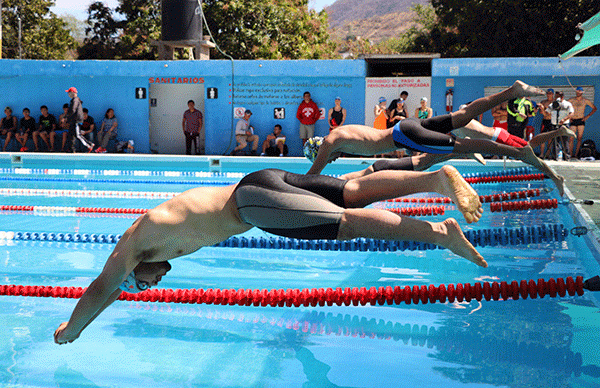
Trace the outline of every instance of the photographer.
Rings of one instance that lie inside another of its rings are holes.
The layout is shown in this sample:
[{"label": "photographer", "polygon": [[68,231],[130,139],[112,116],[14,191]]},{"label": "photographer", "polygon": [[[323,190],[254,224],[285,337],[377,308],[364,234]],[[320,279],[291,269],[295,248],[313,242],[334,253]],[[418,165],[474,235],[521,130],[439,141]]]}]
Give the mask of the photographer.
[{"label": "photographer", "polygon": [[[554,101],[545,109],[543,103],[538,105],[542,111],[542,113],[550,113],[550,121],[554,130],[559,128],[562,125],[569,126],[570,120],[574,114],[574,106],[568,101],[564,100],[564,94],[557,90],[554,94]],[[563,156],[567,161],[570,156],[566,155],[566,150],[564,138],[559,138],[559,143],[564,152]]]}]

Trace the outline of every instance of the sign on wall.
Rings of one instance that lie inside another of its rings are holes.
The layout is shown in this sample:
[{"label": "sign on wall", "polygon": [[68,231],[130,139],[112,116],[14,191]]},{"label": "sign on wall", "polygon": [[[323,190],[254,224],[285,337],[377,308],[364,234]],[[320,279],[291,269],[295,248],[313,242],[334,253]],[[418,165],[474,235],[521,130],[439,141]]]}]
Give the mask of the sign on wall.
[{"label": "sign on wall", "polygon": [[428,101],[431,102],[431,77],[386,77],[382,78],[366,78],[365,99],[365,125],[372,126],[375,118],[374,113],[374,106],[377,105],[380,97],[385,97],[387,100],[387,107],[394,99],[398,99],[401,92],[406,90],[409,94],[405,106],[409,117],[414,117],[415,110],[420,106],[420,98],[427,97]]}]

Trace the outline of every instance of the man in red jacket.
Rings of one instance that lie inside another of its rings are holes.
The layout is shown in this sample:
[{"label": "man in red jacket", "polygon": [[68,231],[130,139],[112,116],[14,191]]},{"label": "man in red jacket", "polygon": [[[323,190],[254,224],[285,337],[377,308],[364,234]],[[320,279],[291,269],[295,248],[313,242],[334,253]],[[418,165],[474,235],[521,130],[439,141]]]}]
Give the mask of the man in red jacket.
[{"label": "man in red jacket", "polygon": [[296,117],[300,122],[299,133],[302,140],[302,144],[304,145],[308,138],[314,137],[314,125],[320,116],[320,112],[318,107],[315,102],[311,100],[311,95],[309,92],[305,92],[303,96],[303,100],[298,108]]}]

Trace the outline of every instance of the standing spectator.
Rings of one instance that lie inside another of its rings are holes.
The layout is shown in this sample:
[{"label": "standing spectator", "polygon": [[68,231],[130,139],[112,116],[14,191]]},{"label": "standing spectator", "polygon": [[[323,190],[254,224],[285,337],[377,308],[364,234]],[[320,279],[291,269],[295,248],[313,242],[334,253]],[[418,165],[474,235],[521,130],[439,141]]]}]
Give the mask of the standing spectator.
[{"label": "standing spectator", "polygon": [[[89,112],[87,108],[82,108],[83,116],[83,121],[80,127],[80,133],[89,143],[93,143],[94,139],[95,123],[93,117],[89,116]],[[86,145],[82,143],[84,146]]]},{"label": "standing spectator", "polygon": [[373,126],[374,128],[382,130],[387,129],[387,124],[388,118],[386,106],[386,97],[380,97],[379,102],[374,108],[374,114],[375,118]]},{"label": "standing spectator", "polygon": [[[577,157],[580,149],[586,121],[598,110],[591,101],[583,97],[584,89],[580,86],[576,88],[576,97],[567,100],[573,105],[574,111],[573,117],[570,124],[570,129],[576,133],[577,137],[577,143],[575,153],[573,154],[574,137],[569,139],[569,154],[573,157]],[[588,115],[585,115],[586,106],[590,106],[591,110]]]},{"label": "standing spectator", "polygon": [[23,108],[23,117],[20,121],[20,127],[15,136],[16,139],[21,145],[20,151],[23,152],[27,151],[26,143],[29,137],[36,129],[36,123],[34,118],[30,116],[30,110],[27,108]]},{"label": "standing spectator", "polygon": [[507,131],[514,136],[524,139],[525,137],[525,129],[528,123],[529,117],[534,116],[534,110],[531,101],[524,97],[509,100],[507,106]]},{"label": "standing spectator", "polygon": [[12,115],[12,110],[10,107],[6,107],[4,111],[6,117],[2,118],[0,122],[0,138],[4,139],[3,152],[7,150],[5,149],[16,132],[17,128],[17,124],[18,122],[16,117]]},{"label": "standing spectator", "polygon": [[306,91],[303,95],[303,100],[298,108],[296,117],[300,122],[299,133],[303,146],[307,139],[314,136],[314,132],[315,124],[320,116],[320,112],[318,107],[314,101],[312,101],[310,92]]},{"label": "standing spectator", "polygon": [[335,97],[334,107],[329,109],[328,114],[328,122],[330,126],[329,130],[330,132],[334,129],[340,126],[344,125],[346,118],[347,113],[345,108],[341,107],[341,97]]},{"label": "standing spectator", "polygon": [[491,113],[494,120],[492,127],[495,128],[499,128],[507,130],[508,126],[507,121],[508,112],[507,114],[507,102],[504,102],[491,109]]},{"label": "standing spectator", "polygon": [[195,108],[195,103],[193,100],[189,100],[187,105],[189,109],[185,111],[183,115],[182,126],[184,134],[186,141],[186,154],[191,156],[191,148],[192,142],[194,143],[195,155],[203,154],[204,150],[198,151],[198,138],[201,130],[203,126],[203,116],[201,112]]},{"label": "standing spectator", "polygon": [[33,133],[33,139],[35,147],[35,151],[39,153],[39,142],[38,137],[42,139],[46,145],[48,151],[52,152],[54,145],[54,135],[56,128],[57,121],[54,115],[50,114],[49,115],[47,106],[43,105],[40,109],[41,114],[38,121],[38,130]]},{"label": "standing spectator", "polygon": [[397,100],[396,105],[389,113],[388,128],[392,128],[393,127],[400,121],[405,119],[409,116],[408,115],[404,106],[404,99],[401,99]]},{"label": "standing spectator", "polygon": [[75,137],[91,152],[94,148],[94,144],[84,137],[81,133],[81,124],[83,123],[84,117],[82,106],[82,102],[78,96],[78,92],[75,87],[71,87],[66,91],[71,99],[70,103],[68,107],[67,120],[69,131],[69,141],[68,143],[71,147],[71,151],[75,153]]},{"label": "standing spectator", "polygon": [[[557,90],[554,94],[554,101],[549,105],[547,110],[550,110],[551,123],[553,130],[558,129],[561,125],[569,126],[570,120],[574,114],[574,109],[572,104],[568,101],[564,101],[564,94]],[[557,140],[559,140],[559,145],[563,152],[563,158],[568,159],[563,138],[558,137]],[[556,159],[560,159],[560,150],[559,155],[555,155]]]},{"label": "standing spectator", "polygon": [[428,100],[426,97],[422,97],[420,101],[420,107],[415,110],[415,118],[424,119],[425,119],[429,118],[433,116],[433,112],[432,108],[428,107],[427,104]]},{"label": "standing spectator", "polygon": [[258,135],[254,135],[254,128],[250,125],[249,121],[252,114],[251,110],[246,110],[243,117],[237,122],[236,127],[236,140],[238,144],[232,152],[232,156],[246,147],[248,142],[252,142],[252,148],[251,155],[256,155],[259,139]]},{"label": "standing spectator", "polygon": [[97,134],[98,134],[99,147],[96,150],[96,152],[101,153],[106,153],[109,141],[117,136],[118,122],[113,109],[109,108],[106,112],[100,128]]},{"label": "standing spectator", "polygon": [[286,137],[280,133],[282,133],[282,129],[281,125],[277,124],[274,127],[273,133],[268,135],[262,146],[262,151],[261,156],[274,156],[278,155],[282,157],[288,153],[288,148],[285,144]]},{"label": "standing spectator", "polygon": [[[553,103],[554,99],[554,89],[550,88],[546,90],[546,99],[542,101],[538,104],[538,108],[541,112],[543,116],[542,122],[541,123],[540,134],[547,132],[553,131],[554,129],[551,122],[551,110],[547,108]],[[540,157],[543,158],[546,150],[547,142],[543,142],[540,146]]]},{"label": "standing spectator", "polygon": [[62,141],[61,152],[66,152],[65,147],[67,141],[69,129],[69,125],[67,120],[69,107],[69,104],[63,104],[63,113],[59,116],[58,123],[58,127],[51,135],[51,137],[58,135],[62,135]]},{"label": "standing spectator", "polygon": [[401,92],[398,99],[393,99],[388,108],[388,112],[393,110],[397,105],[397,103],[400,99],[401,100],[405,102],[408,99],[409,93],[405,90]]}]

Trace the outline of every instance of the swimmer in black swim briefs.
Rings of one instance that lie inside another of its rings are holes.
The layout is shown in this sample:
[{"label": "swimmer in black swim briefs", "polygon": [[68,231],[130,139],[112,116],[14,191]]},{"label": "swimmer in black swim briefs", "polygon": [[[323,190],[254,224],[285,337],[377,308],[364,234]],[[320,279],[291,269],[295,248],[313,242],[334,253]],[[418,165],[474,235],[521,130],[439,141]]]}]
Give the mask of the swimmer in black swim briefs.
[{"label": "swimmer in black swim briefs", "polygon": [[126,289],[130,292],[141,291],[157,284],[170,268],[167,261],[192,253],[205,246],[212,246],[232,236],[246,232],[255,226],[278,235],[308,239],[332,238],[346,240],[360,237],[390,240],[413,240],[440,245],[484,268],[488,264],[464,236],[457,221],[451,218],[441,222],[431,222],[398,215],[383,209],[363,208],[374,202],[421,192],[435,192],[450,197],[468,222],[478,222],[483,210],[478,195],[452,166],[444,166],[441,170],[430,172],[398,171],[382,171],[363,177],[346,181],[326,176],[306,176],[273,169],[261,170],[247,175],[238,184],[218,187],[199,187],[180,194],[144,214],[124,233],[109,257],[101,273],[89,286],[77,304],[68,322],[63,322],[55,332],[54,341],[59,344],[73,342],[88,325]]}]

